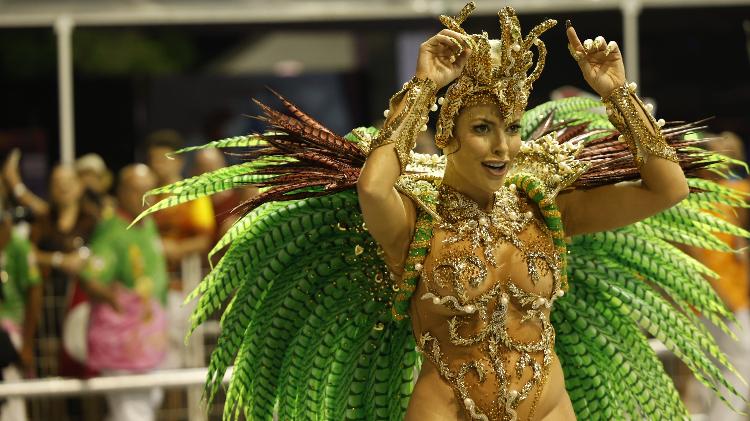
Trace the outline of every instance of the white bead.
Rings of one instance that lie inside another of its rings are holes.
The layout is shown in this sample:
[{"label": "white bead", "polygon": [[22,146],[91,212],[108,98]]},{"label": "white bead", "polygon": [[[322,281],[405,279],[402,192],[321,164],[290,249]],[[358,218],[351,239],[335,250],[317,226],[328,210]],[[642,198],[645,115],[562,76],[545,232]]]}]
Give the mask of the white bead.
[{"label": "white bead", "polygon": [[518,43],[514,43],[512,46],[513,51],[517,52],[520,51],[521,47]]},{"label": "white bead", "polygon": [[657,124],[659,127],[663,127],[666,123],[664,119],[659,119],[658,121],[657,119]]},{"label": "white bead", "polygon": [[501,304],[504,305],[508,305],[509,301],[507,294],[503,294],[501,297]]},{"label": "white bead", "polygon": [[625,140],[624,136],[623,135],[619,135],[618,137],[618,141],[622,141],[621,142]]},{"label": "white bead", "polygon": [[515,192],[517,188],[518,187],[514,184],[510,184],[509,186],[509,190],[512,192]]},{"label": "white bead", "polygon": [[416,263],[414,267],[416,271],[421,271],[423,267],[422,264],[418,263]]},{"label": "white bead", "polygon": [[565,293],[565,292],[561,289],[559,290],[555,293],[558,298],[563,297]]},{"label": "white bead", "polygon": [[425,132],[427,130],[427,126],[425,123],[420,129],[420,131]]},{"label": "white bead", "polygon": [[464,405],[468,407],[473,406],[474,404],[473,400],[469,398],[465,398],[464,401]]},{"label": "white bead", "polygon": [[631,92],[635,92],[637,88],[637,84],[634,82],[632,82],[628,84],[628,87]]},{"label": "white bead", "polygon": [[485,226],[486,226],[490,223],[489,222],[487,218],[483,216],[484,217],[480,217],[478,221],[480,225]]},{"label": "white bead", "polygon": [[436,305],[440,303],[440,299],[438,297],[434,297],[432,300],[433,304],[437,304]]},{"label": "white bead", "polygon": [[527,211],[525,214],[527,218],[531,218],[533,215],[534,214],[530,211]]},{"label": "white bead", "polygon": [[443,105],[444,101],[444,97],[439,97],[437,101],[437,102],[439,105]]},{"label": "white bead", "polygon": [[390,112],[390,110],[389,109],[385,109],[383,113],[384,117],[386,117],[387,118]]},{"label": "white bead", "polygon": [[431,112],[432,110],[433,112],[438,110],[438,105],[434,103],[433,103],[430,108]]},{"label": "white bead", "polygon": [[509,397],[511,400],[515,400],[518,396],[519,392],[516,390],[511,389],[509,392]]},{"label": "white bead", "polygon": [[469,305],[464,308],[464,309],[466,313],[468,313],[473,314],[476,310],[475,306],[471,305]]}]

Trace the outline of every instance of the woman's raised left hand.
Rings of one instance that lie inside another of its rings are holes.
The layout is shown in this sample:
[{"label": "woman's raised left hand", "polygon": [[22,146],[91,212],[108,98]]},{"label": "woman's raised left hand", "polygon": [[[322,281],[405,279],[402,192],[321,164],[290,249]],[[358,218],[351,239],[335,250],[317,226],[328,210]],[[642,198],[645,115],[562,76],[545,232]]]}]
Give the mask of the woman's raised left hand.
[{"label": "woman's raised left hand", "polygon": [[582,43],[578,37],[575,30],[572,26],[568,26],[566,31],[569,43],[568,47],[572,56],[577,62],[582,72],[584,78],[595,92],[604,98],[608,97],[612,90],[623,85],[626,81],[624,65],[622,55],[616,42],[612,41],[607,42],[602,36],[598,36],[593,40],[587,39]]}]

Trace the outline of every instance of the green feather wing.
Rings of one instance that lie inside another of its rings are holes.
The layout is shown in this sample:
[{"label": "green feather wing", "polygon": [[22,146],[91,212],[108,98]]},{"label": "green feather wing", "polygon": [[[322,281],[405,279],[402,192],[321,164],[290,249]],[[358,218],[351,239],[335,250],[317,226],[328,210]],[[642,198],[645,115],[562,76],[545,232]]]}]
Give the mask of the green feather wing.
[{"label": "green feather wing", "polygon": [[264,134],[233,137],[178,151],[182,153],[205,148],[239,148],[245,162],[154,189],[148,195],[162,197],[137,219],[168,207],[248,184],[258,186],[261,193],[238,208],[245,213],[210,251],[210,256],[225,248],[224,255],[187,299],[199,301],[191,317],[191,331],[221,310],[221,332],[210,358],[204,396],[210,402],[214,399],[230,366],[235,367],[225,396],[224,419],[272,420],[276,413],[281,419],[343,420],[347,419],[402,420],[419,363],[409,322],[395,320],[392,314],[395,295],[379,248],[364,226],[354,185],[366,155],[366,145],[360,145],[363,136],[371,136],[375,129],[362,129],[344,138],[332,133],[280,96],[290,116],[260,104],[271,131]]},{"label": "green feather wing", "polygon": [[227,252],[197,290],[200,297],[193,319],[193,327],[201,323],[227,300],[231,300],[221,319],[222,331],[210,362],[207,392],[212,399],[228,366],[235,365],[225,404],[225,419],[234,419],[241,413],[248,419],[271,420],[276,407],[282,419],[400,419],[405,411],[417,362],[410,324],[392,320],[390,299],[393,292],[385,281],[387,272],[374,241],[363,227],[356,194],[352,189],[334,194],[269,205],[252,212],[233,235],[234,239]]},{"label": "green feather wing", "polygon": [[[654,337],[689,367],[697,379],[717,393],[723,388],[734,394],[738,393],[723,376],[721,365],[735,371],[695,313],[695,309],[729,334],[725,321],[734,318],[705,279],[717,275],[677,248],[675,243],[725,252],[735,252],[712,233],[721,233],[750,238],[750,233],[725,221],[717,214],[728,207],[746,207],[747,196],[709,180],[692,178],[688,180],[692,191],[688,198],[676,206],[640,222],[617,230],[573,237],[568,244],[568,274],[570,289],[564,298],[558,300],[551,317],[557,333],[556,347],[565,375],[566,386],[579,419],[603,420],[618,419],[690,419],[674,386],[648,341],[647,335]],[[606,115],[595,113],[600,102],[579,98],[548,102],[526,113],[522,122],[524,135],[567,129],[577,136],[596,130],[612,131]],[[699,151],[675,136],[676,130],[670,134],[670,142],[678,148],[683,167],[689,169],[699,164],[721,174],[725,173],[729,164],[736,164],[718,155]],[[615,135],[589,137],[582,153],[587,158],[625,150],[612,140]],[[631,168],[632,175],[619,180],[638,178]],[[591,153],[598,147],[602,154]]]},{"label": "green feather wing", "polygon": [[[566,377],[566,385],[578,417],[588,419],[652,418],[657,414],[656,419],[688,419],[688,415],[670,378],[666,375],[644,333],[650,334],[686,363],[698,380],[718,393],[722,386],[733,393],[737,393],[724,377],[718,365],[731,366],[710,335],[693,314],[694,308],[725,329],[723,319],[731,315],[703,276],[713,273],[666,241],[675,239],[671,229],[680,224],[702,223],[691,220],[691,213],[681,213],[688,205],[679,205],[658,216],[676,219],[656,224],[649,219],[616,231],[574,237],[569,246],[568,271],[571,286],[567,295],[557,303],[552,319],[558,333],[556,346]],[[702,227],[694,226],[690,232],[696,242],[710,248],[716,239]],[[734,233],[738,229],[717,224],[713,229],[720,232]],[[616,399],[607,399],[607,392],[620,389],[622,384],[626,386]]]}]

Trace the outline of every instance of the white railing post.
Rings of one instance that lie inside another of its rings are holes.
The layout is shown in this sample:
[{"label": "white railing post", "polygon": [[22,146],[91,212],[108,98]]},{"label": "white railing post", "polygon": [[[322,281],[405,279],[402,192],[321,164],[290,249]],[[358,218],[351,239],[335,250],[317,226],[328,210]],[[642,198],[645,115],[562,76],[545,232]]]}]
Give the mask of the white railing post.
[{"label": "white railing post", "polygon": [[[189,345],[183,348],[183,357],[186,367],[203,367],[205,363],[205,342],[204,327],[200,326],[191,334]],[[183,258],[181,264],[182,286],[183,290],[189,293],[195,289],[202,279],[202,260],[199,254],[194,254]],[[187,399],[188,421],[207,421],[207,416],[206,412],[202,407],[201,400],[203,391],[202,387],[191,386],[187,388]],[[195,306],[195,302],[186,305],[192,310]]]},{"label": "white railing post", "polygon": [[60,15],[55,19],[54,28],[57,39],[58,72],[59,114],[59,126],[60,161],[64,164],[72,164],[75,158],[74,113],[73,70],[73,58],[72,35],[75,23],[69,15]]},{"label": "white railing post", "polygon": [[639,39],[639,16],[642,9],[642,5],[640,0],[622,0],[621,5],[621,10],[623,17],[623,44],[624,62],[626,69],[626,76],[629,82],[633,82],[640,83],[640,62]]}]

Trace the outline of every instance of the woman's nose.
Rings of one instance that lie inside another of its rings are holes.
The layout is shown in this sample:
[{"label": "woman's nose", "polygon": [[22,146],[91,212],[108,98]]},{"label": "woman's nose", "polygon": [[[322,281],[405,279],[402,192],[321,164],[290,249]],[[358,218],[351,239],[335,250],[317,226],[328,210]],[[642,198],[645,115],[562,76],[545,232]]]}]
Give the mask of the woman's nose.
[{"label": "woman's nose", "polygon": [[494,138],[492,146],[492,150],[493,154],[498,156],[502,159],[506,159],[509,149],[509,138],[504,133],[500,133]]}]

